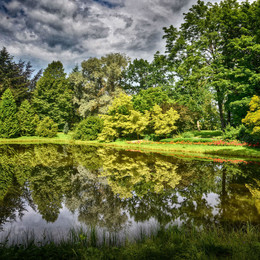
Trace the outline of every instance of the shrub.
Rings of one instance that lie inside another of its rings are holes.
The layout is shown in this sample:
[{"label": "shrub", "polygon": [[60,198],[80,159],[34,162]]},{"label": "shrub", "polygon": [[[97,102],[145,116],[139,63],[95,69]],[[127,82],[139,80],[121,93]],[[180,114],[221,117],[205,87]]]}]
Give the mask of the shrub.
[{"label": "shrub", "polygon": [[58,131],[58,124],[57,124],[49,117],[45,117],[43,120],[42,119],[36,129],[36,135],[43,137],[55,137],[57,135]]},{"label": "shrub", "polygon": [[189,132],[184,132],[184,133],[180,135],[184,138],[193,138],[194,136],[195,135]]},{"label": "shrub", "polygon": [[223,140],[234,140],[238,139],[239,131],[240,127],[235,128],[229,125],[228,125],[225,130],[225,131],[222,136]]},{"label": "shrub", "polygon": [[100,134],[103,128],[103,120],[100,118],[96,116],[90,116],[80,122],[76,128],[73,138],[75,139],[86,140],[93,140],[97,139],[99,132]]}]

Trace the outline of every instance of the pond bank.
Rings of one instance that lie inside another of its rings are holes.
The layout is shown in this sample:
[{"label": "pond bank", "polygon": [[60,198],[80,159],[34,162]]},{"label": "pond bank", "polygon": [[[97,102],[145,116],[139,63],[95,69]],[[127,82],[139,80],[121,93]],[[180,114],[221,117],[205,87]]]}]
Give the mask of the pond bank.
[{"label": "pond bank", "polygon": [[179,259],[259,259],[260,255],[259,244],[260,244],[259,227],[250,227],[250,226],[235,228],[210,227],[203,230],[199,230],[194,227],[185,227],[178,228],[174,226],[167,229],[161,229],[148,236],[141,232],[135,241],[130,242],[126,240],[122,244],[118,239],[116,234],[110,234],[108,238],[103,238],[100,245],[94,229],[90,234],[79,232],[74,232],[69,238],[57,243],[51,241],[38,243],[32,239],[26,245],[15,245],[9,246],[4,243],[0,244],[0,256],[3,259],[35,259],[39,257],[39,259],[173,259],[173,257]]},{"label": "pond bank", "polygon": [[131,142],[121,141],[106,143],[101,143],[97,141],[87,141],[73,140],[70,135],[58,134],[58,136],[54,138],[34,137],[22,137],[10,139],[0,139],[0,144],[38,144],[47,143],[56,144],[87,145],[109,146],[115,148],[140,151],[147,152],[164,152],[168,153],[175,152],[179,154],[187,154],[187,157],[201,155],[214,156],[244,158],[260,160],[260,149],[251,147],[243,146],[219,146],[209,145],[187,144],[158,143],[152,142]]}]

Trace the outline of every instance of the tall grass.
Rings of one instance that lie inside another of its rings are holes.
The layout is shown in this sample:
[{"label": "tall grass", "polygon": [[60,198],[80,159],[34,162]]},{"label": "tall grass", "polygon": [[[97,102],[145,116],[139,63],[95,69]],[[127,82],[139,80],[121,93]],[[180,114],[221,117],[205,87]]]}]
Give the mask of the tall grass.
[{"label": "tall grass", "polygon": [[67,238],[55,243],[52,241],[41,243],[31,240],[26,245],[22,244],[7,245],[4,241],[0,245],[0,259],[260,259],[260,227],[247,225],[239,228],[229,227],[219,227],[213,226],[201,228],[197,228],[192,226],[184,226],[180,227],[172,226],[166,229],[160,228],[148,235],[141,229],[138,237],[133,242],[127,239],[118,241],[118,237],[116,233],[102,234],[104,235],[98,238],[96,229],[92,228],[89,233],[82,230],[73,230]]}]

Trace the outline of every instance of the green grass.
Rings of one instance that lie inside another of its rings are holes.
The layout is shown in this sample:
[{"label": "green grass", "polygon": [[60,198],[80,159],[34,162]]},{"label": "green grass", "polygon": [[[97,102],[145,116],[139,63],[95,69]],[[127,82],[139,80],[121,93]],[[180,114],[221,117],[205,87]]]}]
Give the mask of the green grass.
[{"label": "green grass", "polygon": [[51,143],[68,142],[73,141],[72,138],[72,133],[68,133],[67,135],[63,133],[58,133],[56,137],[48,138],[48,137],[30,136],[24,136],[16,138],[12,138],[8,139],[0,138],[0,143]]},{"label": "green grass", "polygon": [[190,133],[192,133],[195,137],[202,138],[214,138],[222,136],[223,132],[220,130],[203,130],[199,131],[190,131]]},{"label": "green grass", "polygon": [[183,141],[190,142],[211,142],[216,141],[216,139],[210,138],[166,138],[168,139],[163,139],[159,141],[162,142],[179,142]]},{"label": "green grass", "polygon": [[170,144],[164,143],[166,144],[148,142],[140,143],[141,144],[135,143],[129,143],[122,141],[118,142],[110,143],[104,145],[117,147],[121,147],[125,149],[132,149],[144,151],[167,152],[180,152],[190,154],[202,154],[211,155],[226,156],[246,158],[260,158],[260,149],[256,148],[236,146],[218,146],[198,145],[176,144]]},{"label": "green grass", "polygon": [[[46,143],[69,144],[73,144],[108,146],[117,148],[128,149],[132,149],[151,152],[172,152],[188,154],[190,158],[190,154],[197,155],[199,154],[210,155],[225,157],[248,158],[250,159],[253,158],[260,159],[260,149],[258,148],[235,146],[223,146],[182,144],[164,144],[148,142],[140,143],[128,143],[125,141],[121,141],[106,143],[101,143],[97,141],[88,141],[72,140],[72,131],[66,135],[63,133],[58,133],[57,137],[51,138],[38,137],[34,136],[30,137],[22,137],[11,139],[0,139],[0,144],[15,144],[29,144]],[[203,138],[198,138],[198,136],[193,138],[170,139],[163,139],[164,142],[171,142],[172,140],[187,141],[193,141],[208,142],[216,139],[208,138],[204,136],[215,136],[219,135],[221,131],[193,131],[194,134],[199,134],[205,137]]]},{"label": "green grass", "polygon": [[72,232],[68,238],[56,243],[52,241],[41,242],[37,242],[32,239],[27,244],[14,244],[8,246],[5,242],[0,245],[0,258],[3,259],[260,259],[260,231],[259,227],[245,226],[237,229],[230,227],[220,227],[212,226],[203,229],[199,229],[189,226],[184,226],[180,228],[174,226],[167,229],[161,228],[148,236],[144,232],[140,232],[139,237],[131,241],[127,239],[123,240],[119,240],[117,234],[110,234],[99,239],[94,228],[90,233],[85,233],[81,231],[76,232]]}]

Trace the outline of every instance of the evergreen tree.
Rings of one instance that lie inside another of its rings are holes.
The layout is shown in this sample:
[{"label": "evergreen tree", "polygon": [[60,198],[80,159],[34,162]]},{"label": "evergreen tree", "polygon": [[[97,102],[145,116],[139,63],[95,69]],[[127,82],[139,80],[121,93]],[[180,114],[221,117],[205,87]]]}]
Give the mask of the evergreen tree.
[{"label": "evergreen tree", "polygon": [[10,89],[7,89],[2,96],[2,100],[0,104],[0,137],[5,138],[10,138],[17,137],[19,134],[20,129],[19,128],[19,123],[17,117],[17,108],[14,97]]},{"label": "evergreen tree", "polygon": [[21,135],[26,136],[31,136],[35,134],[35,132],[36,126],[38,122],[37,117],[35,114],[35,112],[30,104],[28,100],[24,100],[21,105],[20,107],[17,115],[20,126],[20,131]]},{"label": "evergreen tree", "polygon": [[72,119],[72,113],[73,109],[72,100],[72,91],[70,90],[68,81],[66,77],[62,63],[59,61],[54,61],[44,70],[43,75],[37,83],[36,88],[34,92],[33,99],[33,105],[41,120],[48,115],[54,122],[58,124],[59,129],[63,129],[66,122],[71,123]]},{"label": "evergreen tree", "polygon": [[10,88],[18,105],[20,105],[23,100],[31,97],[32,92],[35,87],[35,85],[41,74],[41,69],[33,78],[32,76],[33,70],[30,62],[26,63],[21,60],[17,63],[13,61],[13,57],[10,55],[5,47],[0,51],[0,97],[6,89]]}]

